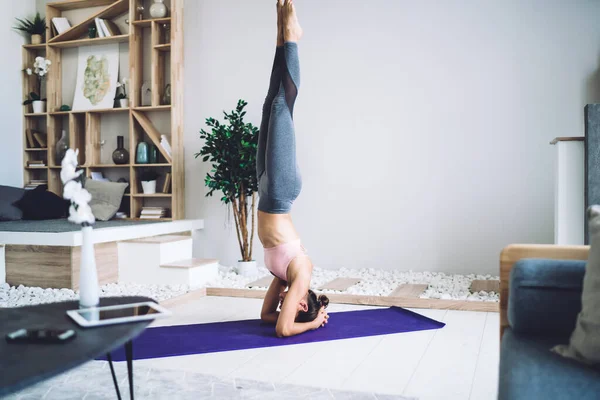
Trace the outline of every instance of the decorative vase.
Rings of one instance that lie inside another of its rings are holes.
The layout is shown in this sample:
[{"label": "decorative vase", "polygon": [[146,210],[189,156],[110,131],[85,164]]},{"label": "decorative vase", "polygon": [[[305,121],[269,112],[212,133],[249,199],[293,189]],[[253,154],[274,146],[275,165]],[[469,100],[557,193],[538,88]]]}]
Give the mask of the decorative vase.
[{"label": "decorative vase", "polygon": [[164,4],[164,0],[154,0],[154,4],[151,5],[150,10],[150,14],[152,18],[161,18],[166,17],[168,11],[166,5]]},{"label": "decorative vase", "polygon": [[152,95],[151,86],[149,82],[145,81],[142,85],[140,90],[141,98],[141,105],[144,106],[151,106],[152,102]]},{"label": "decorative vase", "polygon": [[45,113],[46,111],[46,102],[41,100],[36,100],[32,102],[33,112],[36,113]]},{"label": "decorative vase", "polygon": [[56,165],[60,165],[66,153],[69,148],[69,139],[67,135],[65,130],[62,130],[62,134],[60,139],[57,142],[55,146],[55,163]]},{"label": "decorative vase", "polygon": [[41,44],[43,39],[42,35],[40,34],[35,34],[31,35],[31,44],[36,45]]},{"label": "decorative vase", "polygon": [[154,164],[158,163],[158,149],[154,144],[150,150],[149,157],[149,161],[148,159],[149,164]]},{"label": "decorative vase", "polygon": [[129,99],[125,98],[126,99],[119,99],[119,103],[121,108],[128,108],[129,106]]},{"label": "decorative vase", "polygon": [[146,164],[148,163],[149,155],[148,144],[142,141],[137,145],[136,158],[136,164]]},{"label": "decorative vase", "polygon": [[256,261],[238,261],[237,264],[237,273],[242,276],[254,276],[258,274],[257,264]]},{"label": "decorative vase", "polygon": [[93,234],[93,230],[91,226],[82,226],[82,232],[81,259],[79,275],[79,282],[80,300],[79,302],[80,308],[88,308],[98,306],[99,302],[99,289],[96,266],[95,260]]},{"label": "decorative vase", "polygon": [[155,194],[156,192],[156,180],[152,180],[154,181],[143,181],[141,182],[142,186],[143,194]]},{"label": "decorative vase", "polygon": [[94,23],[88,27],[88,37],[91,38],[96,38],[97,36],[97,29]]},{"label": "decorative vase", "polygon": [[171,103],[171,85],[169,84],[167,84],[164,89],[162,100],[162,104],[165,105],[170,105]]},{"label": "decorative vase", "polygon": [[128,151],[124,148],[124,137],[122,136],[117,136],[117,149],[113,152],[112,157],[114,163],[118,165],[120,165],[125,164],[129,162],[129,155]]}]

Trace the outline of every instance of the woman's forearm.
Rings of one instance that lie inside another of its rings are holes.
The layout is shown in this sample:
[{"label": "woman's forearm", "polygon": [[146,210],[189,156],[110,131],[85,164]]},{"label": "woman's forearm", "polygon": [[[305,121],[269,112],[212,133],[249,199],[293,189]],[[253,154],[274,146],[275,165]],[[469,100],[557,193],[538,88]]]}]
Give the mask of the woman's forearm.
[{"label": "woman's forearm", "polygon": [[276,326],[276,332],[278,337],[285,337],[297,335],[305,332],[311,330],[315,329],[314,322],[305,322],[303,323],[295,322],[289,326]]},{"label": "woman's forearm", "polygon": [[279,317],[279,312],[277,311],[275,312],[262,314],[261,316],[261,320],[266,323],[276,325]]}]

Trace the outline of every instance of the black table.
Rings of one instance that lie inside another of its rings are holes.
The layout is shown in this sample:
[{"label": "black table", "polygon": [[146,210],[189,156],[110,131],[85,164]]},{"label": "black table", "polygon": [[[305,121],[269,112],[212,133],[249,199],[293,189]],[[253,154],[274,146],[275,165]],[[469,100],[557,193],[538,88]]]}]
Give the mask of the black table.
[{"label": "black table", "polygon": [[[78,308],[78,301],[63,302],[14,308],[0,308],[0,397],[13,393],[31,385],[50,378],[100,356],[106,355],[109,362],[117,397],[121,398],[110,355],[111,351],[125,344],[131,400],[133,398],[132,339],[139,335],[152,321],[144,321],[91,328],[82,328],[67,316],[66,311]],[[76,338],[61,344],[38,344],[8,343],[5,338],[7,334],[22,328],[37,329],[43,328],[62,329],[72,329],[76,331]],[[155,300],[144,297],[114,297],[100,299],[101,306],[142,302]]]}]

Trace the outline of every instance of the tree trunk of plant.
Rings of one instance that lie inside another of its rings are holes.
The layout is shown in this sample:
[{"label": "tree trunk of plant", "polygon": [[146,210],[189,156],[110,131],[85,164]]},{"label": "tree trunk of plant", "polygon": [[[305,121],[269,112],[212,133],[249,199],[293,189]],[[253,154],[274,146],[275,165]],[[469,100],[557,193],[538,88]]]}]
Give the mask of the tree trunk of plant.
[{"label": "tree trunk of plant", "polygon": [[237,204],[237,200],[233,197],[232,196],[231,201],[234,217],[234,219],[236,227],[236,232],[238,240],[238,243],[240,247],[240,251],[243,258],[243,247],[241,239],[240,230],[239,225],[240,225],[238,221],[239,221],[240,217],[238,214]]},{"label": "tree trunk of plant", "polygon": [[253,239],[254,238],[255,226],[255,204],[256,194],[254,191],[252,194],[251,214],[252,220],[251,224],[252,224],[250,239],[249,252],[249,259],[252,260]]},{"label": "tree trunk of plant", "polygon": [[240,184],[239,198],[232,198],[231,200],[239,246],[242,258],[242,261],[252,261],[252,250],[255,227],[255,193],[252,194],[251,214],[251,228],[249,233],[248,222],[248,198],[246,195],[244,186]]}]

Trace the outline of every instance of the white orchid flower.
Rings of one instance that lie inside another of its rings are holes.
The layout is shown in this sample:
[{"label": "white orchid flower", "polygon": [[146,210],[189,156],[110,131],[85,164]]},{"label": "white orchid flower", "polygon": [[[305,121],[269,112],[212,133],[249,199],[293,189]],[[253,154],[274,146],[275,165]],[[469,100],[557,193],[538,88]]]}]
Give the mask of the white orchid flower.
[{"label": "white orchid flower", "polygon": [[116,85],[116,87],[119,87],[124,86],[119,82],[117,82]]},{"label": "white orchid flower", "polygon": [[87,204],[78,205],[77,209],[71,204],[69,211],[69,216],[68,221],[78,224],[88,223],[89,224],[94,224],[95,220],[91,207]]},{"label": "white orchid flower", "polygon": [[46,58],[45,62],[47,66],[50,66],[51,64],[51,60],[47,59]]},{"label": "white orchid flower", "polygon": [[63,198],[67,200],[73,200],[75,196],[78,192],[82,190],[82,186],[80,182],[71,180],[64,184],[63,194]]},{"label": "white orchid flower", "polygon": [[32,75],[32,71],[31,68],[27,68],[26,71],[27,75]]},{"label": "white orchid flower", "polygon": [[74,193],[74,197],[72,199],[72,203],[79,205],[77,206],[82,206],[87,205],[92,199],[92,195],[85,189],[82,188]]},{"label": "white orchid flower", "polygon": [[60,173],[61,181],[65,184],[68,182],[78,178],[83,172],[83,170],[76,171],[76,168],[71,165],[63,165]]},{"label": "white orchid flower", "polygon": [[74,150],[69,148],[65,154],[61,163],[63,167],[67,164],[73,166],[74,168],[77,167],[78,163],[78,158],[79,150]]},{"label": "white orchid flower", "polygon": [[90,193],[85,189],[83,189],[82,184],[77,181],[70,181],[65,184],[63,192],[63,197],[66,199],[79,206],[87,204],[91,201],[92,197]]}]

